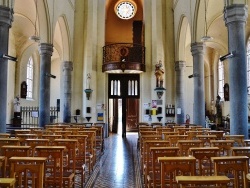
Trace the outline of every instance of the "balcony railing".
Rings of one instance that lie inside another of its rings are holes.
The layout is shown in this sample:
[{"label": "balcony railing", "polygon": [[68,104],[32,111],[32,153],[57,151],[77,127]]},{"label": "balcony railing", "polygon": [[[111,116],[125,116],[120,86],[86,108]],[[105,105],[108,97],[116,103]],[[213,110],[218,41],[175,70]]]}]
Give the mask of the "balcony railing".
[{"label": "balcony railing", "polygon": [[129,43],[113,43],[115,44],[110,44],[103,47],[103,62],[102,71],[105,72],[118,70],[125,71],[132,71],[145,72],[145,47],[139,44]]}]

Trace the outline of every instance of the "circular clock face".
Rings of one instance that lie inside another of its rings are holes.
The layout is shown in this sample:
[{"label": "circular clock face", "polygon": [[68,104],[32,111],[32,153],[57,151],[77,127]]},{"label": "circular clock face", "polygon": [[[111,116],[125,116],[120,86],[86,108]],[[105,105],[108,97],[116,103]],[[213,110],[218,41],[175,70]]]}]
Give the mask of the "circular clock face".
[{"label": "circular clock face", "polygon": [[135,16],[136,10],[136,4],[132,2],[128,1],[120,1],[122,2],[118,2],[115,6],[115,11],[118,17],[122,19],[130,19]]}]

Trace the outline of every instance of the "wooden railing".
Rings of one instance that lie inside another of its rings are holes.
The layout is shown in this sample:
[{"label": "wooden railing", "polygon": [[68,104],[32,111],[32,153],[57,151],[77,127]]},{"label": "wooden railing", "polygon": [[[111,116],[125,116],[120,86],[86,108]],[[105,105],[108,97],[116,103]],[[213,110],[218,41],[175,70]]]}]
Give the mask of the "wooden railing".
[{"label": "wooden railing", "polygon": [[102,70],[103,72],[115,70],[123,70],[121,71],[129,70],[144,71],[145,73],[145,47],[140,44],[130,43],[115,43],[113,44],[109,44],[103,47],[103,63]]},{"label": "wooden railing", "polygon": [[[20,115],[20,119],[16,122],[21,122],[19,123],[14,122],[14,118],[13,118],[11,123],[6,125],[6,128],[7,132],[11,132],[11,130],[16,129],[22,128],[38,127],[39,125],[38,126],[39,120],[38,122],[39,114],[39,107],[33,106],[27,106],[19,108],[21,111]],[[50,123],[58,123],[59,121],[60,112],[57,107],[50,107]]]}]

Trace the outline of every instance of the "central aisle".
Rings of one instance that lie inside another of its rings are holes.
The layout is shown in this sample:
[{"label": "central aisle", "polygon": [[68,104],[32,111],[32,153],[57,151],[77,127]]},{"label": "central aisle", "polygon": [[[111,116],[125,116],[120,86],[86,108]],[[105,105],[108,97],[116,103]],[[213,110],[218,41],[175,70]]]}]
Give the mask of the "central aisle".
[{"label": "central aisle", "polygon": [[91,176],[86,183],[84,187],[97,188],[142,188],[141,181],[140,172],[137,153],[137,143],[138,133],[127,133],[127,137],[122,139],[122,136],[117,134],[112,134],[107,138],[105,138],[105,149],[104,153],[100,158],[96,165],[94,170]]}]

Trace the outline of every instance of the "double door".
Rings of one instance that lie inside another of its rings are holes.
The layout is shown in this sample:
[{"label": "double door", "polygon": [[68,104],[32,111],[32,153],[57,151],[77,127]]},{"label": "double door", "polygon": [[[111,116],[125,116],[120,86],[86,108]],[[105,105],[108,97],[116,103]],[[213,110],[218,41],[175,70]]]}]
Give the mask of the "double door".
[{"label": "double door", "polygon": [[126,137],[126,131],[137,131],[137,125],[139,118],[139,104],[140,92],[139,87],[140,89],[139,74],[110,74],[109,77],[109,125],[113,133],[121,133],[123,137]]}]

